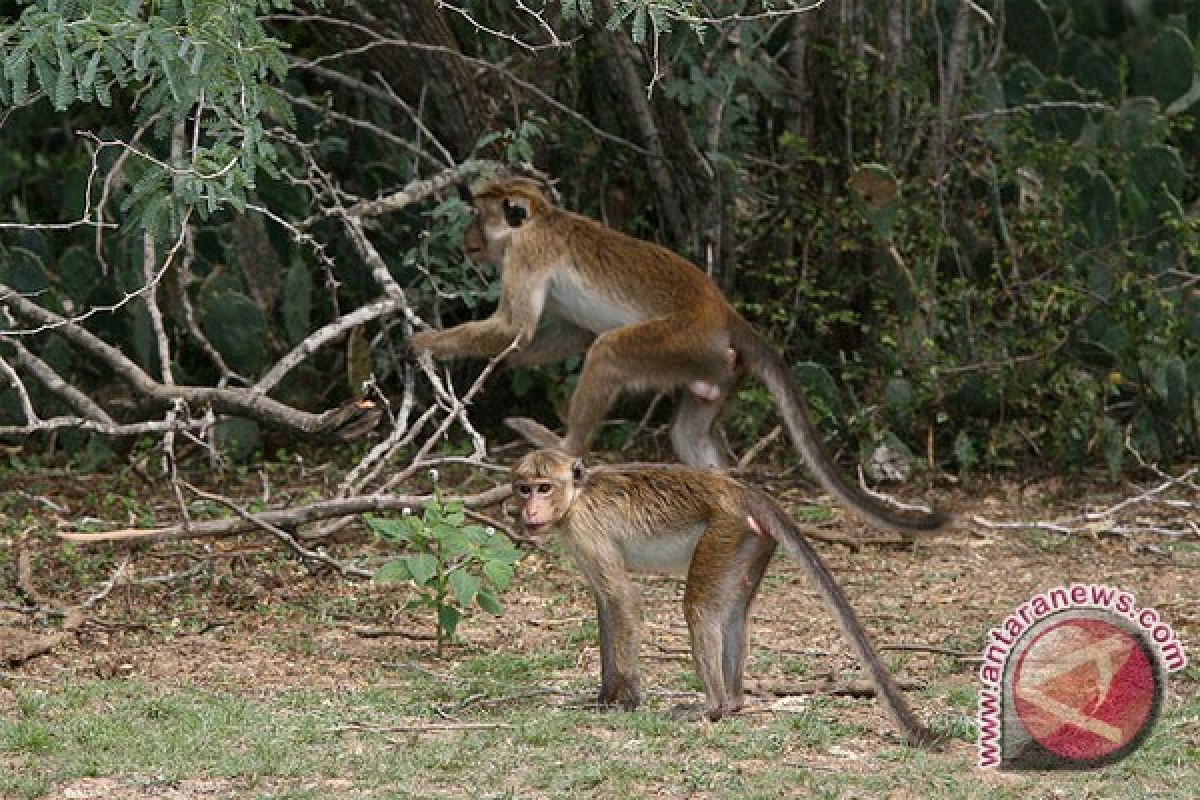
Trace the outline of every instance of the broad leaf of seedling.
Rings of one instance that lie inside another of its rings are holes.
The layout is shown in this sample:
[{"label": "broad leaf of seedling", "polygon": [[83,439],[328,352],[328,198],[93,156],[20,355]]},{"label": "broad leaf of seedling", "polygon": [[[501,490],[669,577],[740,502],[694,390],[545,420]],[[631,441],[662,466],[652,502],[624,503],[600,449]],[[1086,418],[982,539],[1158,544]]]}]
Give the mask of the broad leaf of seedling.
[{"label": "broad leaf of seedling", "polygon": [[485,589],[481,589],[478,593],[476,599],[478,606],[486,612],[495,616],[500,616],[503,612],[503,608],[496,595],[489,590]]},{"label": "broad leaf of seedling", "polygon": [[388,541],[399,542],[408,541],[411,531],[408,518],[387,518],[368,515],[366,520],[373,533]]},{"label": "broad leaf of seedling", "polygon": [[479,578],[462,570],[456,570],[449,575],[449,585],[458,604],[464,607],[469,606],[475,599],[481,587],[482,583]]},{"label": "broad leaf of seedling", "polygon": [[446,634],[448,638],[453,638],[457,627],[463,616],[461,612],[456,608],[452,606],[444,605],[438,611],[439,626]]},{"label": "broad leaf of seedling", "polygon": [[412,578],[411,573],[403,560],[395,560],[385,564],[377,570],[373,578],[374,581],[380,583],[394,583],[407,581]]},{"label": "broad leaf of seedling", "polygon": [[405,557],[403,560],[414,582],[419,586],[426,586],[436,574],[438,565],[437,560],[432,554],[420,553]]},{"label": "broad leaf of seedling", "polygon": [[468,554],[472,550],[472,545],[465,533],[461,529],[442,524],[433,526],[433,533],[441,548],[440,552],[443,560],[448,560]]},{"label": "broad leaf of seedling", "polygon": [[489,560],[484,563],[482,567],[482,572],[490,582],[497,589],[502,591],[507,588],[513,577],[514,573],[514,569],[509,563],[505,563],[497,560]]}]

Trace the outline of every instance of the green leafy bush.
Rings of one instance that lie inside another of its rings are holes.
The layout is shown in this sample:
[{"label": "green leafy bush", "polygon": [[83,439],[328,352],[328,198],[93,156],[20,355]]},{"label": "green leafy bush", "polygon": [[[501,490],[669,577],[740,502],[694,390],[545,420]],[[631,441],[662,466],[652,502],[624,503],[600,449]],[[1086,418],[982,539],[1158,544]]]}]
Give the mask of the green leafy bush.
[{"label": "green leafy bush", "polygon": [[454,638],[458,625],[476,607],[496,616],[504,612],[497,594],[507,588],[514,574],[514,564],[522,558],[522,553],[491,528],[467,523],[463,505],[457,502],[443,503],[438,492],[426,505],[421,515],[406,513],[399,517],[367,516],[367,522],[372,531],[382,539],[405,548],[406,554],[385,564],[376,572],[375,580],[382,583],[411,582],[418,594],[408,607],[430,609],[435,615],[438,655],[442,653],[443,642]]}]

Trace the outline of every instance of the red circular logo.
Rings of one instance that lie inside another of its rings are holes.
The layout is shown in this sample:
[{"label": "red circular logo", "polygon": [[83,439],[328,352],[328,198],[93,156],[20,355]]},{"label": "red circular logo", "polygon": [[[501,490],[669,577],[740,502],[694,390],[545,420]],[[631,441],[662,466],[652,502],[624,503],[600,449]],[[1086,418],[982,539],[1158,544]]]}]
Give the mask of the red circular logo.
[{"label": "red circular logo", "polygon": [[1143,638],[1119,623],[1117,617],[1101,618],[1087,616],[1069,618],[1039,627],[1020,656],[1010,682],[1015,712],[1031,738],[1056,757],[1074,762],[1105,760],[1124,748],[1132,748],[1153,723],[1162,687],[1156,673],[1154,658]]}]

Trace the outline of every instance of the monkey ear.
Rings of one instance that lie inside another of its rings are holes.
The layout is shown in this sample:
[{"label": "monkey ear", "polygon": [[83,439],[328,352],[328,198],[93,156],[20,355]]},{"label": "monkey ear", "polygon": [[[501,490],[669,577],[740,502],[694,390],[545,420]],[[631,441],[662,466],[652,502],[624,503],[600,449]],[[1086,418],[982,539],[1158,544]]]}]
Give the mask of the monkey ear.
[{"label": "monkey ear", "polygon": [[521,198],[509,198],[507,197],[502,200],[502,211],[504,215],[506,223],[513,228],[520,227],[529,216],[529,212],[528,201]]},{"label": "monkey ear", "polygon": [[577,459],[572,466],[571,474],[572,476],[572,480],[576,487],[582,487],[585,482],[586,476],[585,468],[582,459]]}]

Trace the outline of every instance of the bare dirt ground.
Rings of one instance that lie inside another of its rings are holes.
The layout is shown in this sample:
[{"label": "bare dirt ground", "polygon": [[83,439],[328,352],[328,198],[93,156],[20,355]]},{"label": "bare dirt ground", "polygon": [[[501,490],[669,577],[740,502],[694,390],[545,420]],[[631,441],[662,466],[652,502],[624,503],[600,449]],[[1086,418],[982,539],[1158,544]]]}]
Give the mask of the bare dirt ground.
[{"label": "bare dirt ground", "polygon": [[[65,607],[88,596],[128,558],[117,586],[57,648],[11,668],[9,678],[50,688],[81,680],[134,677],[145,683],[237,691],[259,697],[287,689],[343,689],[368,686],[392,663],[431,657],[430,631],[428,619],[401,610],[405,592],[342,579],[328,570],[311,571],[292,560],[277,542],[260,536],[172,544],[65,548],[52,534],[90,516],[124,526],[149,509],[163,522],[172,520],[170,493],[141,491],[131,506],[126,486],[107,484],[105,477],[7,476],[8,520],[0,531],[0,548],[10,554],[0,565],[0,634],[25,638],[53,631],[44,618],[12,610],[27,601],[16,591],[15,553],[28,551],[39,590]],[[969,523],[914,546],[819,544],[820,549],[879,645],[918,648],[888,654],[903,678],[936,691],[909,695],[921,717],[936,719],[955,690],[974,694],[978,657],[986,632],[1034,593],[1074,582],[1105,583],[1135,593],[1140,606],[1158,609],[1196,662],[1200,657],[1200,544],[1196,535],[1183,539],[1154,533],[1111,535],[1101,523],[1067,535],[1027,530],[989,532]],[[574,664],[532,686],[513,687],[513,693],[535,692],[584,675],[598,680],[598,653],[593,640],[578,642],[580,626],[595,613],[581,578],[560,553],[534,553],[518,566],[518,578],[504,597],[505,616],[469,619],[460,630],[464,642],[447,652],[447,661],[471,652],[574,652]],[[825,677],[839,687],[854,661],[799,569],[779,555],[772,566],[754,610],[748,684],[755,697],[751,715],[783,696],[818,688]],[[1019,486],[1001,480],[939,493],[939,502],[952,510],[982,514],[993,520],[1046,520],[1110,505],[1136,488],[1062,482],[1054,478]],[[679,675],[691,670],[678,581],[646,578],[646,630],[642,650],[645,688],[665,691],[658,702],[667,705],[696,702],[679,691]],[[88,778],[59,788],[55,796],[82,799],[120,797],[187,800],[237,795],[237,780],[195,780],[144,789],[112,778]],[[1190,522],[1166,505],[1149,503],[1123,512],[1122,521],[1179,529]],[[381,557],[382,550],[355,527],[330,548],[338,558]],[[852,720],[885,738],[889,724],[874,702],[850,705]],[[1200,691],[1194,676],[1171,682],[1168,704]],[[354,798],[352,786],[314,778],[315,793]],[[0,717],[15,713],[17,695],[0,684]],[[839,516],[830,529],[842,534],[871,536]],[[795,489],[783,492],[784,504],[794,508],[811,495]],[[194,575],[158,584],[135,581],[192,570]],[[960,756],[971,746],[959,741],[950,747]],[[370,636],[381,629],[400,635]]]}]

